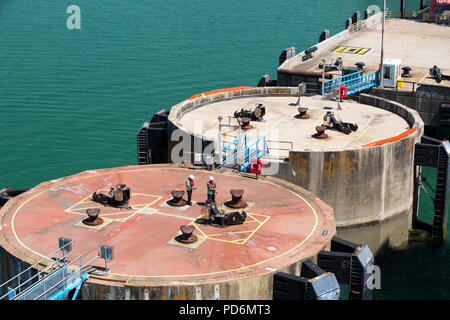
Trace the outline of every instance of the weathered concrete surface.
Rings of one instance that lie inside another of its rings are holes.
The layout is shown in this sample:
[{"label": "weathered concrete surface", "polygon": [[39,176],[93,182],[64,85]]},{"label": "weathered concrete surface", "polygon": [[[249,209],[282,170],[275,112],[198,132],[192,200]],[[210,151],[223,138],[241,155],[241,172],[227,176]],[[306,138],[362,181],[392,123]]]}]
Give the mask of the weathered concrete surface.
[{"label": "weathered concrete surface", "polygon": [[[210,140],[218,140],[218,123],[217,119],[220,115],[224,118],[223,122],[227,123],[227,116],[233,116],[234,112],[241,109],[253,109],[259,102],[265,106],[266,112],[263,122],[251,121],[253,128],[245,131],[249,144],[265,135],[269,141],[270,154],[274,156],[279,154],[279,148],[285,148],[284,156],[288,156],[288,150],[310,150],[315,151],[340,150],[358,148],[371,142],[395,136],[409,129],[408,123],[398,115],[388,111],[352,101],[346,101],[341,103],[342,110],[337,110],[337,102],[323,99],[321,96],[301,98],[301,106],[308,108],[309,119],[298,119],[294,116],[298,114],[298,106],[293,105],[297,101],[298,97],[261,96],[243,97],[239,99],[226,100],[204,105],[200,108],[185,114],[180,120],[180,127],[192,135],[198,127],[204,138]],[[328,140],[315,139],[310,136],[316,132],[315,127],[322,124],[327,108],[332,108],[336,118],[346,122],[358,123],[358,130],[352,134],[346,135],[340,132],[328,130]],[[230,142],[239,136],[235,128],[222,128],[222,139]],[[239,125],[234,116],[231,120],[231,125]]]},{"label": "weathered concrete surface", "polygon": [[379,262],[390,250],[388,249],[400,249],[406,247],[409,231],[411,225],[410,212],[407,210],[383,221],[361,225],[356,225],[352,227],[337,228],[337,236],[355,243],[359,243],[363,242],[369,245],[370,249],[375,255],[375,260]]},{"label": "weathered concrete surface", "polygon": [[384,88],[371,88],[370,94],[398,102],[417,111],[422,119],[425,125],[435,127],[439,127],[440,113],[440,106],[445,103],[450,104],[450,87],[446,87],[433,85],[421,85],[416,87],[414,91],[399,90]]},{"label": "weathered concrete surface", "polygon": [[[412,68],[411,77],[403,80],[424,84],[436,85],[435,80],[429,78],[429,69],[437,65],[444,74],[450,74],[450,60],[448,56],[450,49],[450,34],[447,26],[402,19],[388,19],[386,22],[385,35],[384,58],[402,59],[402,66],[408,66]],[[326,58],[327,63],[333,63],[339,57],[343,58],[343,68],[355,68],[355,62],[365,62],[364,73],[370,73],[379,70],[381,51],[381,14],[372,17],[366,22],[367,27],[359,31],[351,33],[347,30],[317,45],[319,49],[311,59],[303,61],[304,52],[299,54],[285,61],[278,69],[278,84],[285,86],[296,86],[302,79],[294,76],[306,72],[322,72],[318,65]],[[350,47],[370,49],[363,54],[351,54],[339,52],[332,52],[339,47]],[[444,80],[438,85],[450,88],[450,81]]]},{"label": "weathered concrete surface", "polygon": [[[37,272],[33,269],[29,269],[30,264],[8,253],[2,246],[3,242],[1,239],[1,233],[0,236],[0,285],[3,285],[0,289],[0,296],[1,296],[7,293],[7,287],[13,288],[19,285],[19,279],[20,283],[24,283],[33,277]],[[21,273],[21,275],[11,281],[8,281],[13,278]],[[36,279],[34,279],[29,282],[31,284]]]},{"label": "weathered concrete surface", "polygon": [[[387,238],[391,238],[388,244],[396,248],[407,243],[407,230],[411,221],[413,192],[413,153],[415,143],[419,142],[423,132],[423,122],[417,112],[399,103],[367,94],[360,94],[360,104],[344,104],[343,109],[351,109],[355,115],[343,121],[350,121],[356,116],[360,120],[371,113],[365,114],[371,109],[388,113],[405,125],[398,132],[391,122],[384,122],[384,117],[375,118],[369,123],[359,122],[360,127],[357,132],[349,137],[339,133],[330,131],[334,143],[309,139],[300,135],[293,137],[288,133],[305,131],[305,128],[288,130],[289,126],[279,121],[290,122],[295,110],[289,115],[277,110],[277,121],[273,128],[281,131],[286,130],[285,138],[292,142],[296,142],[284,159],[281,153],[277,159],[270,157],[264,158],[266,173],[269,168],[276,168],[273,174],[278,178],[291,182],[317,194],[334,208],[336,223],[339,231],[348,228],[356,229],[363,226],[374,227],[373,235],[368,243],[377,255],[377,248],[383,249]],[[195,101],[182,102],[173,108],[169,117],[173,129],[180,128],[189,136],[193,136],[197,139],[213,139],[214,133],[208,135],[194,134],[193,129],[188,127],[182,118],[189,116],[191,108],[197,116],[191,119],[205,120],[205,126],[211,131],[215,125],[210,123],[219,113],[226,114],[226,106],[238,106],[241,99],[252,102],[263,101],[268,95],[272,99],[281,99],[280,95],[288,95],[284,99],[295,101],[295,88],[274,88],[267,87],[204,97],[201,104]],[[366,143],[394,136],[412,126],[418,130],[401,140],[374,147],[361,147]],[[310,98],[302,97],[300,102],[305,105],[311,102],[320,105],[323,101],[314,101]],[[395,218],[408,223],[394,224],[399,228],[389,228],[389,222]],[[203,109],[220,104],[222,108],[212,108],[210,112],[217,113],[208,117],[208,110],[202,113]],[[366,137],[372,128],[375,135],[365,142]],[[280,91],[273,98],[268,90],[276,90]],[[362,106],[362,110],[353,110],[353,106]],[[316,116],[312,107],[312,122]],[[266,109],[266,113],[270,115],[271,109]],[[351,144],[350,139],[356,140]],[[336,101],[328,103],[334,105]]]},{"label": "weathered concrete surface", "polygon": [[[207,214],[203,208],[197,205],[175,208],[166,203],[171,197],[171,190],[183,188],[186,177],[193,173],[196,178],[196,189],[193,195],[193,201],[202,202],[206,200],[206,183],[212,172],[188,169],[172,165],[149,165],[93,170],[43,183],[7,202],[1,210],[2,264],[10,265],[17,262],[33,264],[57,248],[58,238],[62,236],[74,240],[76,251],[66,258],[78,262],[74,257],[84,252],[90,252],[82,261],[87,261],[97,254],[95,244],[106,244],[114,248],[114,259],[108,263],[109,272],[104,275],[93,275],[88,279],[86,288],[94,288],[92,294],[107,298],[102,292],[102,284],[113,289],[108,292],[118,300],[145,296],[145,290],[151,290],[150,298],[184,298],[214,299],[217,292],[221,299],[270,299],[272,294],[270,277],[278,270],[286,270],[306,259],[314,257],[322,248],[327,247],[336,230],[332,209],[308,191],[288,182],[270,177],[259,180],[237,176],[226,170],[214,173],[218,192],[216,199],[218,208],[226,210],[223,204],[231,198],[230,189],[241,188],[245,190],[244,198],[247,202],[245,223],[224,228],[201,224],[198,220]],[[115,208],[101,205],[90,200],[93,192],[102,189],[106,192],[120,182],[132,187],[129,208]],[[190,245],[184,245],[173,240],[179,233],[180,225],[193,225],[199,241]],[[86,210],[90,208],[99,208],[104,224],[94,227],[87,226],[80,222],[86,218]],[[89,264],[100,268],[104,267],[104,261],[98,258]],[[10,268],[9,274],[13,275],[18,269]],[[85,295],[82,299],[89,299],[88,290]]]},{"label": "weathered concrete surface", "polygon": [[336,213],[336,222],[338,227],[343,227],[377,221],[379,222],[389,217],[411,209],[413,192],[412,168],[414,139],[410,138],[397,143],[388,144],[382,147],[373,147],[365,149],[331,152],[294,151],[290,153],[289,164],[284,163],[279,166],[283,168],[284,173],[278,177],[286,178],[290,172],[289,181],[302,186],[331,203]]},{"label": "weathered concrete surface", "polygon": [[[82,287],[82,296],[84,300],[271,300],[273,296],[273,277],[275,270],[264,275],[249,277],[223,282],[219,282],[207,284],[182,284],[167,286],[149,286],[140,284],[126,283],[115,283],[92,279]],[[283,272],[295,275],[300,276],[303,258],[302,260],[280,269],[275,272]],[[330,242],[321,249],[324,250],[330,250]],[[317,255],[310,257],[313,261],[317,262]]]},{"label": "weathered concrete surface", "polygon": [[[363,229],[372,229],[371,236],[363,240],[369,244],[374,254],[385,247],[386,242],[394,248],[404,245],[408,238],[408,229],[411,222],[413,199],[413,153],[415,143],[419,142],[423,132],[423,123],[416,111],[407,108],[397,103],[384,99],[367,95],[361,95],[360,101],[399,114],[412,126],[417,128],[416,132],[398,141],[387,143],[379,146],[349,150],[323,152],[319,151],[294,151],[290,152],[289,162],[279,163],[280,169],[277,177],[292,182],[309,190],[331,205],[335,209],[336,224],[342,237],[349,236],[349,240],[354,240],[355,236],[366,234]],[[398,228],[391,228],[388,220],[397,220],[395,224]]]}]

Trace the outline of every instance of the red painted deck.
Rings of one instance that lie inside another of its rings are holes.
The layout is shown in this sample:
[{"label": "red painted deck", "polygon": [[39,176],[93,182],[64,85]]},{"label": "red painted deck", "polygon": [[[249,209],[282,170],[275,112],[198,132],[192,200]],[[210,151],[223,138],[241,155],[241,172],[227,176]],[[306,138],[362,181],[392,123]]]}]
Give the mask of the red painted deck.
[{"label": "red painted deck", "polygon": [[[2,246],[12,254],[32,264],[57,249],[59,236],[74,239],[76,247],[75,256],[98,243],[114,246],[114,259],[107,264],[111,272],[104,276],[105,280],[129,281],[134,279],[169,284],[181,281],[195,281],[206,282],[245,277],[253,275],[272,272],[304,258],[314,255],[327,244],[335,233],[335,227],[332,209],[307,191],[293,185],[274,179],[255,180],[228,173],[221,173],[187,169],[165,165],[150,165],[86,171],[76,175],[43,183],[10,201],[2,208],[1,235],[4,239]],[[245,189],[244,198],[250,205],[246,222],[242,225],[219,228],[196,224],[195,220],[201,216],[201,207],[196,204],[184,210],[169,207],[164,203],[171,198],[170,192],[175,189],[183,189],[185,178],[190,174],[196,175],[193,201],[206,201],[206,181],[211,174],[215,177],[218,191],[216,201],[219,205],[231,198],[230,189],[236,188]],[[119,183],[124,183],[131,188],[130,210],[105,207],[89,200],[93,192],[100,189],[107,190]],[[199,246],[193,248],[172,244],[182,224],[194,224]],[[80,221],[87,217],[85,210],[91,207],[101,207],[100,215],[106,222],[97,230],[80,225]],[[93,264],[104,267],[104,260],[98,259]]]}]

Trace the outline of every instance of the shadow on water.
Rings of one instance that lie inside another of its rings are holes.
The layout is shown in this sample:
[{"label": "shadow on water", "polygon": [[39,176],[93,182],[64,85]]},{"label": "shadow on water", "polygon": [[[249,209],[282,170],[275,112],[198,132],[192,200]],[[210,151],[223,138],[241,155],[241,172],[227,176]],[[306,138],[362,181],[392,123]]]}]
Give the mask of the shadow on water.
[{"label": "shadow on water", "polygon": [[[374,292],[374,299],[381,300],[404,299],[439,300],[446,299],[450,299],[450,241],[448,234],[445,243],[439,247],[418,243],[409,243],[406,249],[395,251],[387,252],[383,257],[378,264],[381,270],[381,289]],[[433,203],[429,196],[425,192],[421,192],[419,206],[419,219],[427,223],[432,223],[433,217]],[[425,134],[441,140],[450,138],[450,129],[442,129],[432,130],[426,127]],[[432,185],[434,185],[436,180],[436,169],[423,167],[422,174]]]}]

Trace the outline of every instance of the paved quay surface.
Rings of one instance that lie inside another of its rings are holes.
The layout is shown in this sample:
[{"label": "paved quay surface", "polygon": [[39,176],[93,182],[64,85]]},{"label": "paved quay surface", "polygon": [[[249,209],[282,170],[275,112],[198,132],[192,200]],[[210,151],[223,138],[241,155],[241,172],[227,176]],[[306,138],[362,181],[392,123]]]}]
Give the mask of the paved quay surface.
[{"label": "paved quay surface", "polygon": [[[20,259],[32,264],[57,249],[59,236],[75,240],[76,256],[98,243],[114,246],[114,259],[107,264],[111,272],[95,279],[109,281],[132,281],[138,279],[148,283],[169,285],[184,282],[195,281],[204,283],[229,280],[269,273],[307,257],[314,255],[327,244],[335,233],[334,215],[331,207],[300,187],[275,179],[254,180],[234,174],[213,172],[218,188],[216,199],[220,209],[225,201],[230,200],[230,189],[241,188],[245,190],[244,199],[249,203],[244,210],[249,214],[244,224],[222,228],[198,224],[195,220],[203,215],[202,208],[196,204],[175,209],[167,205],[172,190],[183,189],[185,179],[190,173],[196,176],[196,188],[192,197],[195,202],[206,201],[206,184],[211,172],[166,165],[144,165],[86,171],[75,175],[42,183],[23,194],[9,201],[1,210],[1,244],[6,250]],[[131,187],[130,209],[121,209],[103,206],[90,200],[92,193],[100,189],[107,190],[120,182]],[[180,244],[173,239],[179,234],[180,225],[194,225],[198,241],[190,245]],[[104,223],[97,227],[88,227],[80,222],[87,217],[86,208],[100,208]],[[104,266],[104,261],[99,258],[92,263],[99,267]]]},{"label": "paved quay surface", "polygon": [[[439,84],[433,79],[429,77],[429,69],[437,65],[444,74],[450,74],[450,34],[448,26],[402,19],[386,19],[384,58],[402,59],[402,66],[412,67],[411,78],[402,78],[406,81],[450,87],[450,81],[446,80]],[[324,57],[328,63],[334,63],[338,57],[342,57],[344,67],[355,68],[355,62],[365,62],[364,73],[372,73],[379,69],[381,50],[381,36],[382,24],[377,24],[371,27],[355,32],[351,36],[329,46],[310,59],[304,62],[297,56],[287,61],[278,68],[285,72],[308,71],[321,72],[322,70],[318,67]],[[405,84],[405,89],[409,89],[409,85]]]},{"label": "paved quay surface", "polygon": [[[398,135],[409,129],[407,122],[399,116],[379,108],[348,101],[340,103],[342,110],[337,110],[337,102],[328,99],[322,100],[320,96],[312,97],[301,97],[300,106],[308,108],[309,119],[298,119],[294,117],[298,112],[298,106],[293,106],[297,101],[298,97],[280,96],[268,96],[245,97],[208,103],[186,113],[180,120],[181,128],[191,133],[200,131],[205,138],[218,140],[218,117],[223,116],[222,123],[228,123],[228,116],[232,116],[236,110],[247,109],[254,109],[258,103],[262,103],[266,108],[266,114],[263,122],[251,121],[252,128],[245,131],[250,143],[261,136],[266,135],[272,155],[287,155],[289,149],[297,151],[304,150],[340,150],[352,148],[358,148],[366,144]],[[323,117],[328,110],[334,112],[336,118],[344,122],[357,123],[358,130],[347,135],[338,131],[326,130],[329,139],[315,139],[310,136],[316,133],[315,127],[323,123]],[[230,142],[238,135],[238,130],[233,128],[223,128],[224,141]],[[237,120],[231,117],[231,124],[237,125]]]}]

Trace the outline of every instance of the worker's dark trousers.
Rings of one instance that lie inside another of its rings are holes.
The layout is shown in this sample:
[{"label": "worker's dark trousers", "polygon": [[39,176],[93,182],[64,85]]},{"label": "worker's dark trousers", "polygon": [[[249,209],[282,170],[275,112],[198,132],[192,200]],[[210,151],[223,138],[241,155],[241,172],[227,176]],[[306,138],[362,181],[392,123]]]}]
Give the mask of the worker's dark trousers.
[{"label": "worker's dark trousers", "polygon": [[207,194],[208,202],[215,202],[215,193],[211,194]]},{"label": "worker's dark trousers", "polygon": [[192,190],[186,190],[188,197],[187,203],[190,204],[191,202],[192,194]]}]

